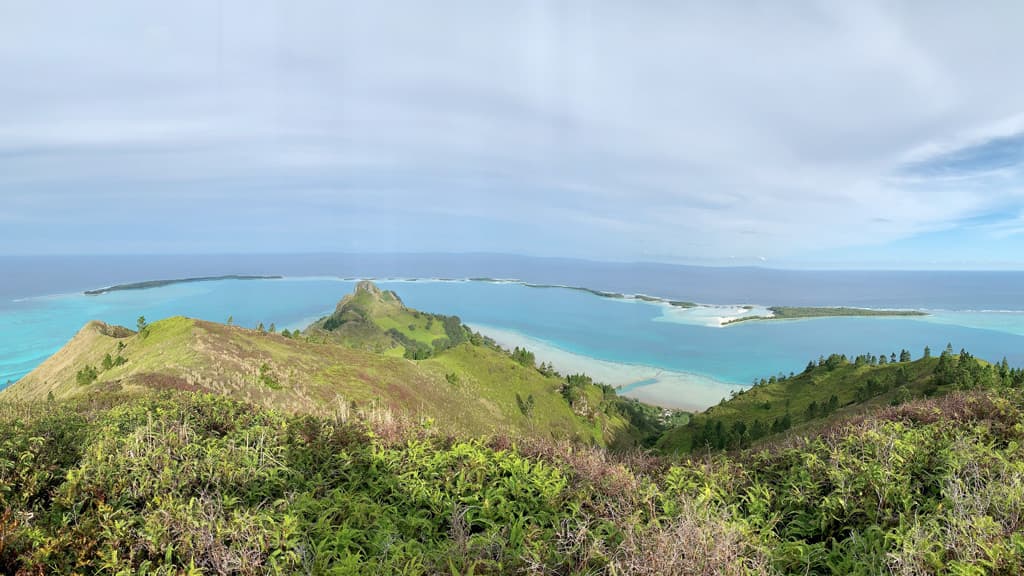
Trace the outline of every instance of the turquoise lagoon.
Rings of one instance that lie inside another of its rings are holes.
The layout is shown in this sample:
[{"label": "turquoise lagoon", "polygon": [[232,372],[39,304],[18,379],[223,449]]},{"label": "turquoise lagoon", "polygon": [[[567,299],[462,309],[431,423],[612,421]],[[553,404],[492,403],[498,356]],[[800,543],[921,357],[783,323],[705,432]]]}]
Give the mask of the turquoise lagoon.
[{"label": "turquoise lagoon", "polygon": [[[802,370],[808,361],[833,352],[887,354],[906,348],[917,358],[927,345],[937,353],[948,343],[995,362],[1005,357],[1014,365],[1024,365],[1024,311],[931,311],[931,316],[916,318],[836,318],[740,323],[724,327],[717,326],[720,318],[761,311],[731,306],[705,306],[690,310],[634,299],[607,298],[572,289],[529,287],[519,283],[456,281],[378,281],[382,287],[395,290],[408,306],[427,311],[460,316],[464,322],[508,346],[524,344],[565,372],[582,370],[621,387],[628,394],[667,405],[702,408],[759,378]],[[276,324],[279,329],[302,327],[332,310],[339,299],[353,289],[354,281],[318,277],[271,280],[230,280],[180,284],[142,290],[120,291],[94,296],[71,294],[27,298],[0,304],[0,384],[19,379],[59,348],[92,318],[133,327],[138,316],[152,320],[179,314],[223,323],[231,315],[237,325]]]}]

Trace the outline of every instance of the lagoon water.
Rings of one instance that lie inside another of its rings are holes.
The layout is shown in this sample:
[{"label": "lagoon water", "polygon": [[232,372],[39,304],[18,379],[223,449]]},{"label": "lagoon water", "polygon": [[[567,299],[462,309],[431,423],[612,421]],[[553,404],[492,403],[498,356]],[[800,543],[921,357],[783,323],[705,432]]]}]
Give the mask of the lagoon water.
[{"label": "lagoon water", "polygon": [[[553,361],[563,372],[584,370],[602,380],[623,387],[631,395],[668,405],[697,408],[711,405],[732,390],[747,386],[756,378],[802,370],[808,361],[833,352],[888,354],[906,348],[917,358],[928,345],[937,353],[949,342],[990,361],[1007,357],[1012,364],[1024,366],[1024,312],[934,311],[932,316],[917,318],[826,318],[790,321],[748,322],[718,328],[715,318],[743,312],[735,306],[686,310],[640,300],[603,298],[583,291],[558,288],[532,288],[519,283],[414,281],[379,281],[380,286],[396,291],[408,306],[426,311],[458,315],[468,324],[508,346],[525,345],[536,351],[539,359]],[[152,320],[179,314],[223,323],[230,314],[240,326],[275,323],[279,329],[302,327],[332,310],[339,299],[354,288],[354,282],[327,277],[268,280],[226,280],[173,285],[92,296],[75,293],[8,300],[0,306],[0,383],[20,378],[66,342],[88,320],[95,319],[131,327],[140,314]]]}]

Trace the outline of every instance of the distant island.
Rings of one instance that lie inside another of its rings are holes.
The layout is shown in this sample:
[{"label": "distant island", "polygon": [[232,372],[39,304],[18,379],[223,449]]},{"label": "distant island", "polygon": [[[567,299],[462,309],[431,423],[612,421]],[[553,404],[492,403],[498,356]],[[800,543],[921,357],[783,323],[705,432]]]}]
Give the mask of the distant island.
[{"label": "distant island", "polygon": [[104,288],[84,291],[84,295],[100,295],[117,291],[138,290],[161,287],[176,284],[209,281],[228,280],[256,280],[279,279],[284,277],[277,275],[273,276],[253,275],[223,275],[219,276],[195,277],[177,279],[158,280],[121,284]]},{"label": "distant island", "polygon": [[[599,297],[617,299],[634,299],[647,302],[668,304],[675,307],[688,308],[693,308],[699,306],[694,302],[667,299],[659,297],[642,294],[637,294],[629,295],[616,292],[603,291],[585,287],[551,284],[538,284],[534,283],[518,282],[526,287],[533,288],[556,288],[580,291],[592,294]],[[500,282],[499,280],[480,278],[471,278],[470,281],[481,281]]]},{"label": "distant island", "polygon": [[893,317],[910,316],[928,316],[926,312],[914,310],[883,310],[847,307],[806,307],[772,306],[767,309],[772,312],[773,316],[757,315],[733,318],[722,322],[722,326],[748,321],[761,320],[780,320],[825,317],[876,317],[889,316]]}]

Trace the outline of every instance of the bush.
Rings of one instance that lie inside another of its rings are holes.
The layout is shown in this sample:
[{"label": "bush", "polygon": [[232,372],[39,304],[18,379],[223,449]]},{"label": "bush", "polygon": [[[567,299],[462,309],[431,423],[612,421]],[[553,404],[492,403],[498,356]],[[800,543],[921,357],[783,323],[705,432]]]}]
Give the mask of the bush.
[{"label": "bush", "polygon": [[76,383],[79,385],[87,385],[93,383],[98,379],[99,372],[93,365],[86,365],[76,373]]}]

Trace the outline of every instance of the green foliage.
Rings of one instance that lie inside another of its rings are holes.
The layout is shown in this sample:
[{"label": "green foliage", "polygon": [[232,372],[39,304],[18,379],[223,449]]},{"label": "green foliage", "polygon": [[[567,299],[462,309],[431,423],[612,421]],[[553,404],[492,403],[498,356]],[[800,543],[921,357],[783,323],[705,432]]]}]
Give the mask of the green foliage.
[{"label": "green foliage", "polygon": [[97,380],[99,372],[93,365],[86,365],[76,373],[76,383],[82,386],[90,384]]},{"label": "green foliage", "polygon": [[260,383],[268,388],[276,390],[282,388],[280,383],[273,374],[270,365],[265,362],[260,365],[257,378]]},{"label": "green foliage", "polygon": [[443,325],[445,333],[449,341],[451,346],[456,346],[466,341],[467,339],[466,330],[457,316],[445,316],[443,319]]},{"label": "green foliage", "polygon": [[743,316],[728,320],[723,324],[731,324],[750,321],[811,318],[824,317],[844,317],[917,316],[927,316],[927,313],[914,310],[886,310],[844,307],[807,307],[773,306],[768,308],[772,312],[771,316],[754,315],[750,316]]},{"label": "green foliage", "polygon": [[[780,375],[756,381],[753,386],[690,420],[687,425],[667,432],[658,442],[658,447],[667,452],[686,452],[703,449],[742,449],[777,434],[829,421],[860,408],[897,403],[950,390],[956,380],[988,386],[995,382],[991,367],[970,359],[960,362],[959,357],[949,353],[946,361],[926,358],[915,361],[889,361],[892,356],[867,354],[857,356],[852,361],[844,355],[832,354],[809,363],[803,372],[792,376]],[[909,358],[909,352],[902,351],[897,360]]]},{"label": "green foliage", "polygon": [[96,395],[77,403],[0,404],[0,573],[112,573],[563,574],[1017,574],[1024,570],[1024,400],[1019,389],[1003,387],[993,392],[961,392],[884,409],[823,436],[792,442],[778,448],[670,463],[635,455],[621,462],[603,452],[552,443],[447,438],[408,424],[379,427],[361,421],[286,415],[219,396],[176,392],[133,398]]},{"label": "green foliage", "polygon": [[323,321],[322,328],[327,331],[332,331],[336,330],[345,323],[346,320],[341,317],[336,315],[332,315]]},{"label": "green foliage", "polygon": [[[306,417],[288,417],[221,397],[175,393],[136,400],[93,415],[81,405],[51,413],[36,410],[32,419],[5,420],[0,427],[0,478],[8,507],[0,520],[0,570],[10,573],[178,573],[186,569],[201,573],[261,574],[265,573],[414,574],[460,573],[499,574],[520,572],[537,565],[562,573],[599,569],[611,559],[594,547],[619,542],[627,521],[610,516],[593,522],[593,533],[581,541],[565,531],[566,514],[600,509],[603,488],[556,456],[551,460],[525,455],[506,442],[452,441],[411,429],[404,438],[386,439],[367,425]],[[646,489],[623,495],[631,520],[649,524],[643,511],[656,502]],[[630,472],[608,465],[626,483]]]},{"label": "green foliage", "polygon": [[535,400],[532,394],[528,395],[524,400],[519,393],[516,393],[516,402],[522,414],[528,418],[532,417],[535,404]]},{"label": "green foliage", "polygon": [[145,317],[146,316],[139,316],[136,323],[137,329],[138,334],[143,338],[147,337],[149,333],[149,326]]},{"label": "green foliage", "polygon": [[765,537],[776,567],[781,573],[844,574],[912,573],[959,574],[968,566],[983,568],[979,573],[1016,574],[1024,568],[1024,541],[1017,515],[1024,505],[1024,466],[1019,445],[1022,433],[1019,391],[1012,391],[1013,402],[989,396],[950,395],[939,401],[924,401],[880,413],[876,418],[846,426],[840,434],[806,440],[780,450],[748,453],[732,459],[719,458],[706,465],[674,468],[667,483],[683,496],[700,499],[702,503],[731,509]]},{"label": "green foliage", "polygon": [[428,358],[432,356],[433,350],[431,346],[410,338],[396,328],[392,328],[387,331],[387,334],[404,347],[404,357],[410,359],[419,360]]},{"label": "green foliage", "polygon": [[593,380],[588,376],[584,374],[573,374],[567,376],[561,387],[561,394],[571,406],[575,406],[581,399],[585,397],[581,392],[585,387],[593,385]]},{"label": "green foliage", "polygon": [[112,357],[110,353],[106,353],[101,363],[101,367],[102,371],[106,371],[118,366],[124,365],[128,360],[120,354]]},{"label": "green foliage", "polygon": [[536,362],[535,354],[524,348],[515,347],[511,354],[513,359],[520,364],[527,367],[534,367]]}]

